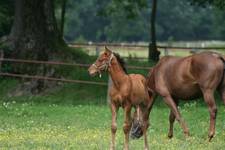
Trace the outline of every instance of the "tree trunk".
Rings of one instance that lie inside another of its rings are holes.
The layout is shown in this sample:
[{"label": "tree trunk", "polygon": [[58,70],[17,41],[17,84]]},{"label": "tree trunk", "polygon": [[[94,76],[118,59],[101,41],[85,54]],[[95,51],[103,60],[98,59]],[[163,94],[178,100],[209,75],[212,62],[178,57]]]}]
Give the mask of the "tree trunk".
[{"label": "tree trunk", "polygon": [[50,53],[55,50],[58,44],[65,44],[61,37],[57,27],[54,11],[54,5],[53,0],[15,0],[15,16],[14,21],[9,38],[10,40],[10,44],[13,50],[13,56],[17,58],[22,58],[40,60],[47,60]]},{"label": "tree trunk", "polygon": [[[57,54],[58,47],[65,46],[65,42],[63,40],[57,27],[57,25],[54,10],[54,0],[15,0],[15,12],[14,21],[9,38],[9,45],[12,50],[10,57],[21,59],[39,60],[43,60],[47,61]],[[45,67],[39,65],[17,64],[13,63],[13,72],[25,74],[46,75],[50,75]],[[45,82],[41,81],[34,81],[36,86],[38,90],[45,87]]]},{"label": "tree trunk", "polygon": [[156,61],[160,60],[159,59],[160,52],[157,50],[156,39],[155,24],[156,15],[157,9],[157,0],[152,0],[152,6],[151,21],[151,26],[150,33],[151,41],[149,45],[149,61],[151,60]]},{"label": "tree trunk", "polygon": [[63,0],[62,2],[61,13],[61,20],[60,29],[61,35],[63,38],[64,32],[64,28],[65,18],[66,8],[66,4],[67,0]]}]

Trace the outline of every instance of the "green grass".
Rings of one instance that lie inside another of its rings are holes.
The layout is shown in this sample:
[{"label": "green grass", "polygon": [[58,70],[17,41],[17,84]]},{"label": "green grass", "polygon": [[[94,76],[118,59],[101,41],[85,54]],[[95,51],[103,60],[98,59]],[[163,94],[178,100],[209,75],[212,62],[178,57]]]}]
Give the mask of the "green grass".
[{"label": "green grass", "polygon": [[[23,150],[30,149],[55,149],[98,150],[104,150],[109,148],[111,134],[110,133],[111,114],[110,110],[106,104],[106,88],[99,86],[90,86],[75,84],[66,84],[51,90],[44,94],[38,95],[29,95],[17,97],[10,97],[6,95],[18,84],[18,80],[1,80],[0,85],[0,121],[0,149],[19,149]],[[174,139],[170,140],[167,138],[169,109],[163,102],[161,98],[158,98],[156,103],[150,116],[150,120],[151,125],[148,131],[148,139],[151,149],[183,149],[194,150],[198,149],[219,150],[225,148],[225,110],[220,99],[217,96],[218,114],[216,128],[216,136],[210,144],[207,140],[207,134],[209,123],[209,115],[208,110],[202,100],[198,101],[193,101],[189,103],[181,103],[180,110],[190,129],[191,137],[186,140],[179,125],[176,121],[175,123]],[[118,119],[118,129],[116,141],[116,145],[117,149],[122,149],[123,145],[123,132],[122,128],[123,120],[123,111],[120,109]],[[143,137],[142,139],[129,141],[131,150],[138,150],[143,149]]]},{"label": "green grass", "polygon": [[[110,110],[106,104],[106,98],[107,86],[101,86],[74,84],[62,84],[43,93],[38,95],[27,95],[15,97],[11,97],[9,93],[11,93],[21,81],[4,78],[0,78],[0,149],[19,149],[23,150],[38,149],[50,149],[59,150],[64,149],[87,150],[104,150],[109,148],[110,140],[110,131],[111,115]],[[225,109],[217,95],[218,115],[216,129],[216,136],[210,144],[207,140],[207,134],[209,123],[209,115],[206,105],[201,101],[193,101],[189,103],[181,103],[180,110],[190,129],[191,133],[191,137],[186,140],[179,125],[176,121],[175,125],[174,138],[171,140],[167,139],[169,110],[160,97],[157,101],[150,116],[151,124],[148,134],[148,139],[151,149],[176,149],[189,149],[187,150],[206,149],[210,150],[215,149],[219,150],[225,148]],[[100,80],[98,77],[90,78],[87,72],[87,68],[57,67],[56,71],[66,78],[83,80],[100,81],[107,82],[107,76],[105,73]],[[123,119],[123,113],[120,109],[118,119],[118,129],[116,141],[116,149],[122,149],[123,145],[123,133],[122,129]],[[143,149],[143,138],[136,140],[130,140],[130,146],[131,150],[138,150]],[[141,66],[151,66],[155,63],[138,62],[130,61],[126,64]],[[128,70],[129,73],[140,73],[147,76],[148,71],[140,70]],[[81,62],[90,63],[94,61],[97,57],[88,57],[88,60],[81,60]],[[82,55],[82,59],[86,57]]]},{"label": "green grass", "polygon": [[[0,149],[7,149],[56,149],[97,150],[103,150],[108,149],[110,141],[110,117],[111,115],[109,109],[106,105],[66,105],[46,104],[20,103],[13,102],[9,103],[3,103],[0,107],[0,118],[1,122],[0,127]],[[225,113],[224,106],[220,105],[217,121],[216,130],[216,136],[210,144],[207,140],[207,134],[209,118],[207,108],[195,102],[183,105],[180,109],[182,114],[189,126],[191,133],[191,137],[186,140],[180,127],[176,121],[175,126],[174,137],[171,141],[167,138],[168,122],[168,117],[169,109],[163,104],[154,107],[150,117],[151,121],[151,125],[148,131],[148,139],[151,149],[187,149],[193,150],[198,149],[207,150],[217,149],[219,150],[225,148],[225,124],[224,119]],[[122,111],[119,111],[118,124],[118,129],[116,141],[116,145],[117,149],[122,149],[123,145],[123,133],[122,128],[123,118]],[[138,150],[143,149],[143,140],[142,138],[138,140],[130,140],[130,148],[133,150]]]}]

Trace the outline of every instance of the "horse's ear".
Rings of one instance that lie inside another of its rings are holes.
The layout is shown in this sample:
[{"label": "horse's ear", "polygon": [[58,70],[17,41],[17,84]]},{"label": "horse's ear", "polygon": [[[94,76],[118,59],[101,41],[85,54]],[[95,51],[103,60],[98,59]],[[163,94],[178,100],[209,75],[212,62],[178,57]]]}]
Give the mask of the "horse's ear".
[{"label": "horse's ear", "polygon": [[106,52],[110,52],[111,53],[112,52],[105,44],[105,50]]}]

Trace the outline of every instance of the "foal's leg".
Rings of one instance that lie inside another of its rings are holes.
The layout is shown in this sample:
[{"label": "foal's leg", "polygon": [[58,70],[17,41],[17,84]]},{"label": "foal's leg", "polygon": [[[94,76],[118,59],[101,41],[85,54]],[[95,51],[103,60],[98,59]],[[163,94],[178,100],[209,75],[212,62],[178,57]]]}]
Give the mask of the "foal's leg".
[{"label": "foal's leg", "polygon": [[174,101],[170,95],[168,95],[164,97],[164,100],[166,104],[170,107],[172,112],[173,112],[174,115],[176,120],[178,121],[182,128],[185,135],[188,136],[189,136],[189,131],[187,127],[187,126],[182,118],[178,109],[175,102]]},{"label": "foal's leg", "polygon": [[149,113],[150,113],[149,109],[145,106],[140,106],[141,108],[142,113],[141,113],[143,118],[142,119],[143,121],[142,128],[144,139],[144,150],[148,150],[149,149],[147,137],[147,132],[149,125]]},{"label": "foal's leg", "polygon": [[213,137],[215,133],[215,125],[217,110],[216,104],[215,103],[214,94],[213,90],[209,89],[205,89],[207,90],[203,90],[203,94],[204,98],[205,101],[208,106],[208,107],[210,114],[210,124],[208,136],[209,138],[209,140],[210,142]]},{"label": "foal's leg", "polygon": [[112,138],[111,141],[110,150],[115,150],[115,137],[117,129],[117,123],[116,122],[117,118],[118,106],[115,105],[117,104],[111,103],[111,110],[112,116],[111,131]]},{"label": "foal's leg", "polygon": [[123,129],[125,136],[124,143],[125,141],[124,146],[124,150],[128,150],[129,148],[129,134],[131,127],[131,106],[132,105],[128,104],[124,106],[124,113],[125,117],[124,115],[125,119],[124,122]]},{"label": "foal's leg", "polygon": [[[175,119],[175,116],[172,110],[170,110],[169,121],[170,124],[169,129],[168,137],[171,138],[173,137],[173,127]],[[178,101],[175,101],[176,105],[177,107],[178,105]]]}]

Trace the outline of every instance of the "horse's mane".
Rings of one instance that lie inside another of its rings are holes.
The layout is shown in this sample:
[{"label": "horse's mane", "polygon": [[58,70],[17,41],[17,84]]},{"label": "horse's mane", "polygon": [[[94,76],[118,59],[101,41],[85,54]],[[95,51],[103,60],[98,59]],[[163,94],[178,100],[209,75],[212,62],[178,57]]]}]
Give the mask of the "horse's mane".
[{"label": "horse's mane", "polygon": [[121,66],[124,72],[127,74],[127,70],[125,66],[125,63],[124,59],[122,59],[118,53],[113,52],[114,55]]}]

